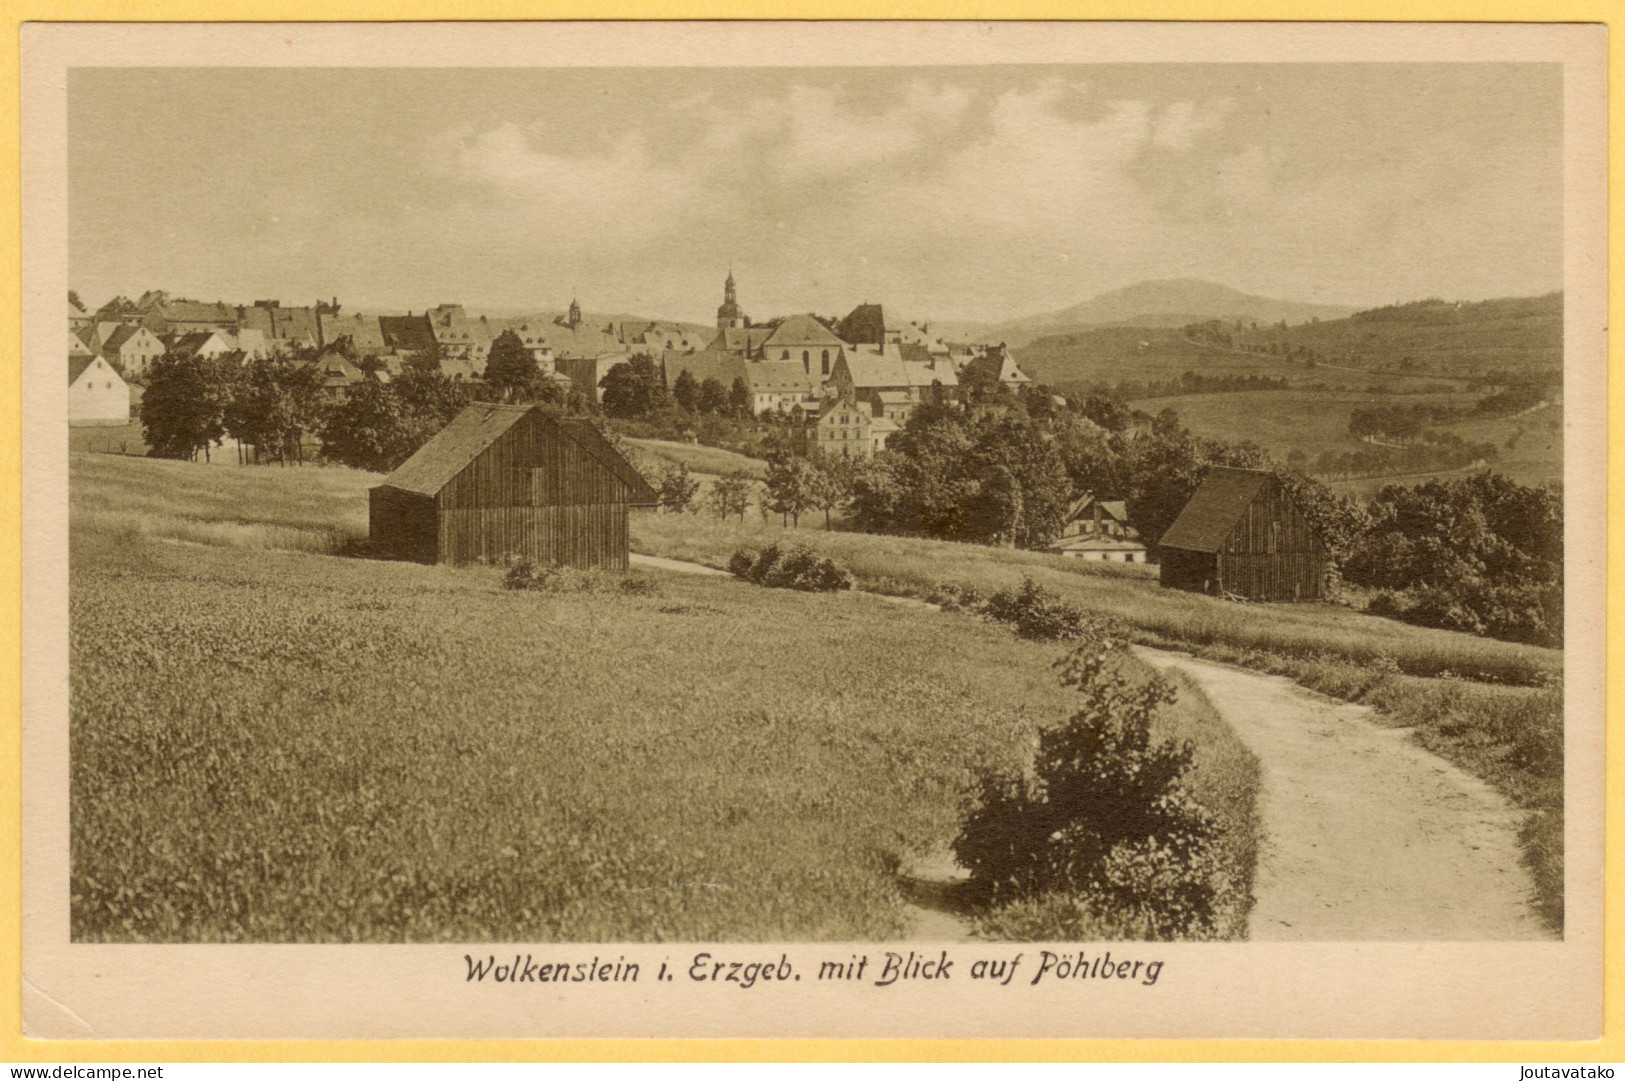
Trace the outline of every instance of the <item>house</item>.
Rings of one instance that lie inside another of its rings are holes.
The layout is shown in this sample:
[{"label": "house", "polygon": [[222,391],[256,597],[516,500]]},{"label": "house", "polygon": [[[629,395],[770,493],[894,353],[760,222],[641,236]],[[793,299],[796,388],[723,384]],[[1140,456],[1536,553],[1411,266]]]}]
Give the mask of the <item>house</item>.
[{"label": "house", "polygon": [[532,405],[472,404],[369,493],[370,539],[380,550],[397,558],[458,564],[515,557],[582,568],[626,569],[629,561],[628,508],[657,504],[657,492],[588,420],[554,418]]},{"label": "house", "polygon": [[101,356],[86,354],[69,358],[68,422],[70,426],[112,426],[128,424],[130,419],[130,387],[111,363]]},{"label": "house", "polygon": [[[320,315],[328,310],[327,304],[316,307],[284,307],[278,300],[256,300],[252,306],[236,308],[238,328],[261,332],[268,348],[279,354],[289,354],[299,351],[316,349],[322,345]],[[336,314],[336,299],[331,311]]]},{"label": "house", "polygon": [[161,291],[145,293],[136,306],[141,313],[140,323],[156,336],[161,337],[186,334],[199,331],[234,330],[239,326],[238,310],[222,302],[204,302],[187,299],[171,299]]},{"label": "house", "polygon": [[386,345],[385,352],[394,353],[403,357],[431,355],[437,350],[438,345],[427,315],[414,315],[410,312],[405,316],[380,316],[378,320],[380,333]]},{"label": "house", "polygon": [[797,430],[800,440],[810,448],[832,457],[863,458],[871,456],[875,449],[871,435],[871,418],[868,409],[847,398],[833,397],[816,404],[811,403],[797,407],[794,412],[800,422]]},{"label": "house", "polygon": [[952,364],[944,358],[919,361],[905,360],[899,347],[852,345],[843,350],[831,373],[828,386],[833,394],[850,397],[870,407],[872,414],[903,424],[914,407],[940,393],[947,401],[957,397],[959,380]]},{"label": "house", "polygon": [[842,341],[852,344],[883,345],[887,340],[887,332],[882,305],[865,303],[859,305],[837,324],[836,332]]},{"label": "house", "polygon": [[136,324],[117,324],[110,327],[106,337],[100,341],[97,351],[101,357],[122,373],[132,377],[143,374],[151,363],[166,352],[165,344],[144,326]]},{"label": "house", "polygon": [[1017,365],[1011,351],[1002,343],[995,346],[988,346],[965,362],[964,367],[986,375],[1013,391],[1033,381]]},{"label": "house", "polygon": [[95,351],[90,348],[81,332],[77,331],[70,327],[68,338],[68,353],[70,357],[95,356]]},{"label": "house", "polygon": [[366,316],[359,313],[348,315],[325,311],[318,314],[318,332],[321,345],[325,347],[335,344],[342,338],[348,338],[355,356],[378,356],[389,352],[377,316]]},{"label": "house", "polygon": [[497,333],[487,319],[468,319],[462,304],[442,304],[426,312],[432,332],[439,347],[442,362],[449,360],[470,362],[482,372],[492,343]]},{"label": "house", "polygon": [[804,373],[820,380],[827,380],[844,344],[828,327],[811,315],[799,314],[786,317],[760,342],[758,361],[798,364]]},{"label": "house", "polygon": [[167,341],[167,351],[176,358],[185,359],[199,358],[204,359],[212,359],[236,351],[235,334],[228,338],[227,334],[217,331],[195,331],[189,333],[173,336]]},{"label": "house", "polygon": [[1324,543],[1275,474],[1267,471],[1213,467],[1159,542],[1162,586],[1260,601],[1301,601],[1322,598],[1328,564]]},{"label": "house", "polygon": [[1137,533],[1128,523],[1124,501],[1098,501],[1090,493],[1073,500],[1064,519],[1061,535],[1050,550],[1064,557],[1098,561],[1145,564],[1148,551]]},{"label": "house", "polygon": [[312,363],[316,365],[322,374],[322,388],[325,396],[331,399],[340,399],[347,395],[351,387],[368,380],[366,373],[336,348],[330,346],[319,354]]}]

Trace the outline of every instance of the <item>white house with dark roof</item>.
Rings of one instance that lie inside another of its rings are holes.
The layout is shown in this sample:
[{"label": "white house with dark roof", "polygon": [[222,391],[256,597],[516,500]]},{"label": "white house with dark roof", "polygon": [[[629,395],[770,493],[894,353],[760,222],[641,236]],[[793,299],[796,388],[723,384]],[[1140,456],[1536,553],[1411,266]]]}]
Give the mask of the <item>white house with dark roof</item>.
[{"label": "white house with dark roof", "polygon": [[130,423],[130,388],[119,373],[104,357],[87,354],[69,358],[68,423],[72,426],[115,426]]},{"label": "white house with dark roof", "polygon": [[138,324],[118,324],[113,326],[106,339],[101,342],[98,351],[100,356],[122,372],[132,377],[142,374],[155,360],[166,352],[166,345],[145,327]]},{"label": "white house with dark roof", "polygon": [[1065,557],[1106,562],[1117,562],[1144,565],[1147,559],[1147,549],[1136,530],[1128,524],[1125,501],[1098,501],[1089,493],[1074,500],[1067,510],[1060,536],[1050,550]]}]

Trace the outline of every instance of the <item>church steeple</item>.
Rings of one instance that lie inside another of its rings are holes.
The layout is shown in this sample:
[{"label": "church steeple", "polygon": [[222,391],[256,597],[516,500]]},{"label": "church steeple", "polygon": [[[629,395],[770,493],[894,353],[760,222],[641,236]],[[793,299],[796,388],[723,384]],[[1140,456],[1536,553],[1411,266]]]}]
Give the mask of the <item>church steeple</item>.
[{"label": "church steeple", "polygon": [[582,322],[582,311],[577,301],[573,296],[571,304],[568,310],[567,322],[567,326],[573,330]]},{"label": "church steeple", "polygon": [[736,295],[736,284],[730,267],[724,288],[724,303],[717,309],[717,329],[748,326],[748,320],[738,305]]}]

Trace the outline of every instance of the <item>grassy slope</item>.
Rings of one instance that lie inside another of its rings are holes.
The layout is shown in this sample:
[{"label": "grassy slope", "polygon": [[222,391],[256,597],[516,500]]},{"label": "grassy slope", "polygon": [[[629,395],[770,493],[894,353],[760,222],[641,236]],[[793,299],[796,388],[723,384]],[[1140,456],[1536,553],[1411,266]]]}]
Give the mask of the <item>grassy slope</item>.
[{"label": "grassy slope", "polygon": [[1169,380],[1191,371],[1214,376],[1260,375],[1300,382],[1338,382],[1338,376],[1279,360],[1217,349],[1184,340],[1177,330],[1142,328],[1104,328],[1090,332],[1038,339],[1017,351],[1018,362],[1033,379],[1047,384]]},{"label": "grassy slope", "polygon": [[[1483,394],[1376,395],[1360,391],[1319,391],[1298,389],[1180,396],[1139,400],[1131,404],[1154,414],[1164,408],[1177,410],[1183,423],[1198,435],[1234,442],[1252,440],[1283,461],[1293,449],[1301,449],[1312,459],[1324,450],[1349,451],[1367,446],[1347,434],[1348,422],[1353,409],[1377,406],[1408,406],[1433,403],[1472,406]],[[1491,443],[1498,448],[1493,469],[1524,485],[1562,480],[1563,456],[1560,402],[1523,416],[1490,420],[1471,420],[1432,426],[1473,443]],[[1333,485],[1339,490],[1365,495],[1391,480],[1376,478]],[[1516,434],[1514,447],[1506,444]]]},{"label": "grassy slope", "polygon": [[659,470],[671,465],[684,464],[693,472],[716,475],[736,471],[742,471],[758,479],[765,477],[766,465],[764,461],[723,449],[696,444],[655,439],[627,438],[626,442],[645,452]]},{"label": "grassy slope", "polygon": [[1344,354],[1354,354],[1353,365],[1364,368],[1398,367],[1409,357],[1414,372],[1441,375],[1466,375],[1488,370],[1533,371],[1560,369],[1562,362],[1562,296],[1552,296],[1495,300],[1449,309],[1411,309],[1402,318],[1325,320],[1317,324],[1300,324],[1280,331],[1269,327],[1243,337],[1250,343],[1283,341],[1310,348],[1335,363],[1348,363]]},{"label": "grassy slope", "polygon": [[[500,590],[495,569],[427,567],[307,554],[316,545],[347,546],[370,475],[343,470],[209,469],[196,465],[75,456],[71,555],[73,932],[77,940],[303,941],[885,938],[904,930],[895,866],[907,853],[940,849],[955,832],[963,783],[973,768],[1015,765],[1039,726],[1066,717],[1071,701],[1049,666],[1061,649],[1019,641],[1001,626],[851,595],[811,596],[682,575],[659,575],[659,596],[556,597]],[[1195,740],[1201,765],[1192,787],[1244,824],[1257,786],[1237,786],[1227,770],[1229,732],[1182,703],[1167,715],[1165,735]],[[1254,843],[1249,834],[1233,843],[1230,935],[1243,933]]]},{"label": "grassy slope", "polygon": [[959,784],[972,765],[1005,762],[1068,703],[1048,664],[1058,649],[1024,643],[1000,627],[849,595],[808,596],[683,575],[661,575],[662,597],[560,597],[501,591],[495,569],[455,570],[269,551],[248,562],[232,550],[79,532],[72,551],[73,928],[76,939],[235,940],[746,940],[886,938],[904,929],[892,871],[903,853],[942,846],[955,830]]},{"label": "grassy slope", "polygon": [[762,546],[784,538],[806,543],[842,562],[856,575],[863,589],[926,598],[942,583],[974,586],[987,592],[1019,583],[1025,574],[1087,608],[1121,619],[1149,644],[1201,646],[1213,643],[1300,656],[1328,655],[1364,664],[1388,655],[1405,671],[1423,676],[1445,671],[1524,684],[1561,672],[1561,652],[1408,625],[1329,605],[1241,605],[1190,593],[1162,589],[1140,568],[1087,563],[1041,554],[925,540],[805,529],[783,530],[776,519],[721,523],[706,515],[647,514],[632,519],[633,550],[723,567],[738,546]]},{"label": "grassy slope", "polygon": [[[1389,722],[1415,729],[1419,741],[1489,781],[1532,812],[1525,845],[1549,920],[1561,924],[1562,872],[1560,696],[1537,685],[1561,685],[1562,653],[1411,626],[1325,605],[1240,605],[1160,589],[1132,568],[1082,564],[1049,556],[905,538],[876,537],[801,529],[790,534],[842,560],[869,590],[928,597],[942,581],[996,590],[1030,575],[1080,605],[1118,617],[1145,643],[1191,649],[1207,656],[1286,675],[1324,693],[1373,704]],[[110,530],[128,543],[144,536],[189,539],[250,549],[340,550],[365,533],[365,490],[377,477],[342,469],[203,469],[185,464],[76,454],[72,463],[75,531]],[[709,517],[638,514],[633,519],[634,550],[722,566],[740,544],[764,545],[787,534],[774,522],[719,523]],[[157,485],[172,493],[158,500],[141,493]],[[1473,677],[1497,679],[1515,687],[1473,682]]]}]

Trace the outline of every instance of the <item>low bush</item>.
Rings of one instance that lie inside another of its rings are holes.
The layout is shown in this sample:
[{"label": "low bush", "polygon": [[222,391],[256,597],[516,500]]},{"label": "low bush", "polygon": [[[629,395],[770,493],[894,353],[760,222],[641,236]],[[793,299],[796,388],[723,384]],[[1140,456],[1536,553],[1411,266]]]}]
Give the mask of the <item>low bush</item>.
[{"label": "low bush", "polygon": [[1053,913],[1056,902],[1042,902],[1047,895],[1062,895],[1061,909],[1079,915],[1081,925],[1133,929],[1137,937],[1162,940],[1212,937],[1217,930],[1224,877],[1217,820],[1191,797],[1184,780],[1195,754],[1192,743],[1153,739],[1152,727],[1160,709],[1174,701],[1174,688],[1159,676],[1137,681],[1126,674],[1126,642],[1105,638],[1086,641],[1060,662],[1064,684],[1083,696],[1083,706],[1062,726],[1041,731],[1035,760],[1023,772],[989,771],[979,776],[973,805],[952,848],[986,899],[997,905],[1039,902]]},{"label": "low bush", "polygon": [[538,565],[527,559],[521,559],[511,564],[503,577],[503,588],[510,590],[523,590],[558,595],[589,593],[619,593],[631,596],[661,596],[663,591],[659,581],[650,576],[636,572],[617,573],[599,570],[583,570],[563,565],[549,564]]},{"label": "low bush", "polygon": [[1064,600],[1056,593],[1038,584],[1030,577],[1024,577],[1020,587],[998,590],[984,600],[974,588],[956,589],[946,586],[938,592],[948,603],[941,604],[945,609],[972,611],[994,620],[1011,624],[1022,638],[1043,641],[1075,641],[1087,638],[1118,637],[1116,630],[1108,621]]},{"label": "low bush", "polygon": [[763,586],[814,592],[833,592],[853,589],[853,576],[840,565],[804,546],[791,544],[773,544],[758,555],[747,549],[740,549],[730,558],[729,569],[731,573]]}]

